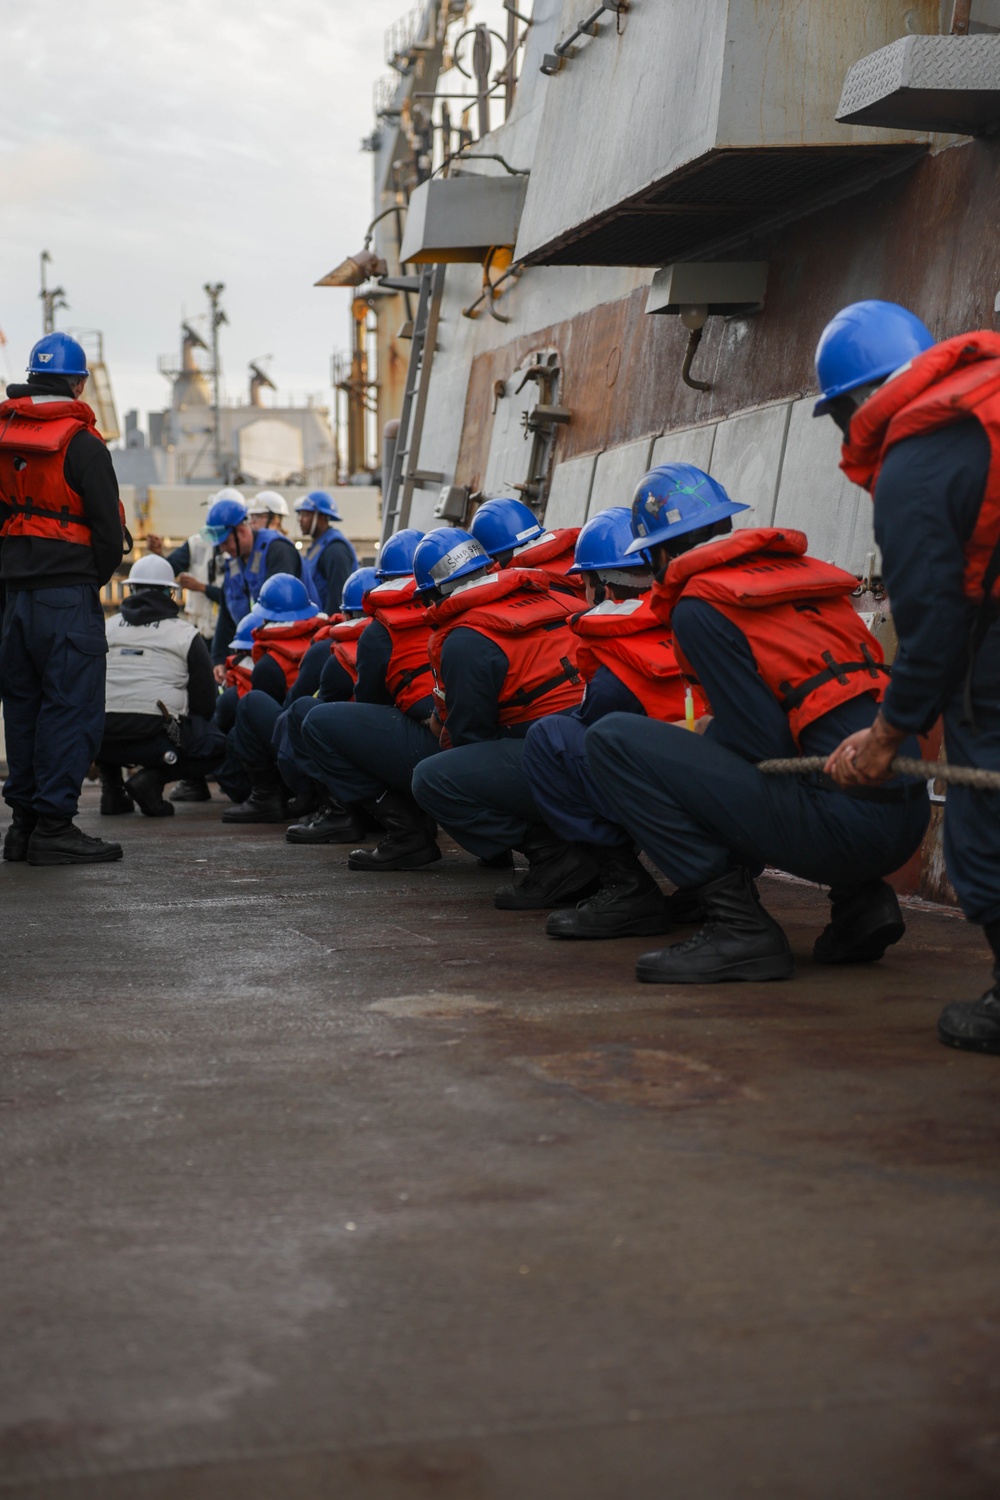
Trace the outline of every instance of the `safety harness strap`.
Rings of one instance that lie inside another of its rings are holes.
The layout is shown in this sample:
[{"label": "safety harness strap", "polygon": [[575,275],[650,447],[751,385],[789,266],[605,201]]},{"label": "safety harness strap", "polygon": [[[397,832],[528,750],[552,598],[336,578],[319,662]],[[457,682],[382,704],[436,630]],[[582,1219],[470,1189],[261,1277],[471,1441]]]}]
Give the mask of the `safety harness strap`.
[{"label": "safety harness strap", "polygon": [[860,648],[863,660],[856,662],[837,662],[829,650],[821,654],[827,668],[807,679],[794,689],[789,681],[780,684],[779,689],[782,695],[782,707],[788,712],[792,712],[802,704],[809,695],[829,682],[836,680],[842,685],[847,685],[850,675],[864,672],[874,679],[882,675],[887,677],[891,674],[888,667],[876,661],[866,644],[862,643]]},{"label": "safety harness strap", "polygon": [[503,709],[509,707],[527,707],[564,683],[579,684],[582,680],[582,675],[568,657],[559,659],[562,669],[560,673],[530,689],[520,688],[507,698],[500,701],[499,707]]}]

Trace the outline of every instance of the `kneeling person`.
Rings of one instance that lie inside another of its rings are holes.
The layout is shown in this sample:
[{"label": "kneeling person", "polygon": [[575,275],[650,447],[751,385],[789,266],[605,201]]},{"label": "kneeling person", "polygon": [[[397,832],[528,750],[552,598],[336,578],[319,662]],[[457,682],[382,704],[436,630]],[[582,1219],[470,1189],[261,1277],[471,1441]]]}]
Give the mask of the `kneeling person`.
[{"label": "kneeling person", "polygon": [[930,816],[925,782],[897,783],[852,797],[818,775],[767,776],[754,763],[765,759],[830,753],[853,730],[872,723],[889,677],[880,648],[848,601],[857,581],[842,570],[805,555],[807,538],[799,532],[764,527],[728,534],[732,515],[743,509],[707,473],[676,463],[656,468],[641,481],[633,502],[634,549],[651,551],[660,572],[651,597],[654,611],[673,631],[679,662],[706,690],[714,716],[705,736],[697,739],[680,728],[611,715],[587,732],[587,762],[619,820],[663,872],[701,901],[707,920],[693,939],[639,959],[638,978],[663,983],[788,978],[794,969],[786,936],[757,900],[750,872],[767,864],[831,887],[832,919],[813,952],[820,963],[876,960],[904,931],[897,900],[883,878],[906,862],[919,845]]},{"label": "kneeling person", "polygon": [[[223,736],[211,722],[217,694],[207,642],[194,625],[180,617],[180,605],[174,596],[179,588],[168,560],[151,554],[133,564],[128,579],[129,595],[123,602],[121,612],[107,621],[108,651],[105,728],[97,760],[102,785],[101,812],[106,815],[131,812],[134,804],[147,816],[163,817],[174,814],[174,805],[163,798],[163,787],[178,778],[203,778],[221,762],[225,747]],[[139,767],[125,784],[121,779],[124,764]]]}]

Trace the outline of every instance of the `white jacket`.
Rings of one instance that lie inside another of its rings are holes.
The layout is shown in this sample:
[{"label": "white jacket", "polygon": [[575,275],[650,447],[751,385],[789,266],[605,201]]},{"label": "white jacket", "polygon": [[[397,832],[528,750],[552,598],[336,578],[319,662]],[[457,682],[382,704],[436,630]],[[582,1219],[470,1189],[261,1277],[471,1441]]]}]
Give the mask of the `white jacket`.
[{"label": "white jacket", "polygon": [[192,641],[198,633],[193,625],[181,618],[165,619],[144,625],[129,625],[120,613],[108,619],[106,627],[109,650],[106,681],[106,712],[158,715],[158,699],[176,716],[188,713],[188,654]]},{"label": "white jacket", "polygon": [[[218,608],[204,593],[191,590],[186,593],[186,602],[183,611],[184,615],[203,637],[211,641],[214,637]],[[214,549],[213,544],[205,540],[199,532],[188,538],[190,558],[189,572],[201,582],[209,583],[209,567]]]}]

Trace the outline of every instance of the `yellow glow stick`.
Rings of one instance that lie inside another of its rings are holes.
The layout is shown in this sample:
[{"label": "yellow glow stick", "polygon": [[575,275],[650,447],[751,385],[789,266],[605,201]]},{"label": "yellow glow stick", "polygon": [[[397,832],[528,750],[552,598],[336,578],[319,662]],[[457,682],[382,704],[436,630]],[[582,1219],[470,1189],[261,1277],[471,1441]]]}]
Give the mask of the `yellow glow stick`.
[{"label": "yellow glow stick", "polygon": [[688,684],[685,691],[685,727],[690,731],[695,732],[695,722],[694,701],[692,688]]}]

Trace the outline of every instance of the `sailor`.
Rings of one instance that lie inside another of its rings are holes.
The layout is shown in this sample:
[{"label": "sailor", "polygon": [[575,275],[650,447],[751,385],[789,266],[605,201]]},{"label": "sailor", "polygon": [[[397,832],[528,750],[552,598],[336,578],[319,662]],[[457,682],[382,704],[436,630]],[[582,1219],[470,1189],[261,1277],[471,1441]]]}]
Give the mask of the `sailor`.
[{"label": "sailor", "polygon": [[[1000,772],[1000,334],[979,330],[936,342],[921,320],[897,304],[869,300],[846,307],[826,326],[816,352],[821,395],[815,413],[829,412],[844,434],[841,469],[874,496],[874,527],[898,641],[891,682],[875,721],[836,747],[827,769],[848,790],[884,786],[892,761],[915,732],[927,733],[941,716],[948,763]],[[979,1000],[950,1002],[939,1017],[938,1034],[944,1043],[967,1050],[1000,1053],[1000,793],[952,785],[946,790],[944,852],[949,876],[968,921],[982,927],[994,957],[993,984]]]},{"label": "sailor", "polygon": [[243,500],[225,498],[216,500],[209,509],[202,535],[225,555],[223,560],[222,599],[212,649],[212,658],[216,679],[221,685],[225,680],[225,660],[236,625],[252,608],[266,579],[279,572],[301,577],[302,563],[296,548],[288,539],[266,528],[254,531],[249,521]]},{"label": "sailor", "polygon": [[[210,644],[214,639],[219,605],[222,599],[222,587],[216,576],[221,574],[214,545],[199,530],[166,556],[179,584],[185,591],[183,615]],[[211,800],[211,794],[206,781],[201,778],[181,778],[171,791],[168,798],[175,803],[201,802]],[[211,496],[207,504],[227,498],[243,503],[242,493],[234,487],[224,487]],[[159,537],[147,537],[146,542],[151,552],[161,553],[162,549]]]},{"label": "sailor", "polygon": [[[108,655],[104,735],[96,758],[101,780],[101,814],[110,815],[131,812],[134,804],[148,817],[172,816],[175,806],[163,798],[164,785],[182,776],[202,779],[219,765],[225,752],[225,739],[211,721],[217,693],[207,644],[195,627],[180,616],[179,587],[168,559],[149,554],[131,567],[121,611],[107,620]],[[122,784],[123,764],[139,768]]]},{"label": "sailor", "polygon": [[[577,541],[575,568],[586,581],[588,601],[594,606],[572,620],[580,639],[577,662],[588,684],[583,702],[572,714],[551,716],[532,726],[525,740],[523,767],[544,821],[559,837],[594,860],[601,883],[595,894],[573,906],[551,913],[545,927],[550,936],[565,938],[602,938],[668,932],[670,920],[691,920],[695,912],[681,891],[665,901],[658,884],[639,859],[631,839],[611,813],[587,765],[584,744],[587,729],[611,712],[631,713],[667,722],[687,722],[691,728],[708,707],[697,688],[686,683],[677,662],[670,632],[653,613],[648,595],[654,581],[647,552],[628,552],[633,540],[630,509],[620,506],[601,512],[584,526]],[[543,870],[537,871],[542,896],[547,895]]]},{"label": "sailor", "polygon": [[85,351],[77,341],[59,332],[45,335],[30,352],[27,383],[10,385],[0,410],[0,581],[6,594],[0,661],[0,681],[9,769],[3,796],[13,812],[3,849],[4,859],[40,865],[84,864],[120,859],[121,845],[86,836],[74,825],[83,779],[100,744],[103,729],[107,642],[99,590],[109,581],[130,543],[111,457],[97,430],[94,411],[82,399],[88,375]]},{"label": "sailor", "polygon": [[747,509],[702,471],[685,464],[664,464],[643,477],[632,503],[633,550],[649,552],[658,571],[651,597],[653,612],[673,630],[679,664],[703,687],[713,710],[705,736],[631,715],[611,714],[588,731],[585,744],[588,765],[614,815],[659,869],[703,907],[705,923],[690,940],[640,958],[636,975],[649,982],[693,983],[790,977],[794,963],[784,932],[760,905],[751,876],[767,864],[830,887],[831,919],[813,953],[818,962],[844,963],[876,960],[904,931],[896,896],[883,878],[904,864],[918,847],[930,817],[925,784],[895,782],[845,795],[827,776],[762,774],[753,763],[767,758],[828,754],[849,734],[872,725],[888,679],[880,648],[850,604],[855,577],[807,555],[805,535],[772,527],[731,532],[731,516]]},{"label": "sailor", "polygon": [[275,530],[283,535],[287,535],[283,522],[289,517],[288,502],[275,490],[261,490],[247,504],[247,513],[252,527],[255,531],[263,529]]},{"label": "sailor", "polygon": [[[573,710],[583,696],[584,682],[576,660],[578,642],[568,623],[578,604],[575,594],[553,588],[543,571],[509,567],[500,572],[479,543],[463,532],[433,532],[418,548],[414,563],[418,587],[429,603],[430,653],[435,675],[436,711],[444,754],[422,762],[414,771],[412,789],[418,804],[480,858],[492,864],[513,847],[529,859],[529,880],[538,865],[545,869],[548,883],[567,899],[576,899],[594,885],[595,865],[552,834],[543,823],[521,767],[524,737],[532,724],[546,716]],[[500,888],[494,903],[510,910],[541,904],[534,886],[523,882]]]},{"label": "sailor", "polygon": [[343,519],[333,497],[325,490],[313,490],[296,502],[295,507],[301,534],[310,540],[310,545],[304,555],[302,576],[314,602],[330,616],[340,609],[342,589],[346,578],[360,566],[353,546],[344,534],[331,523]]},{"label": "sailor", "polygon": [[543,571],[554,588],[570,591],[582,598],[584,589],[578,575],[573,575],[574,551],[580,528],[563,528],[548,532],[525,502],[512,498],[496,498],[483,503],[477,510],[470,527],[471,533],[501,568],[512,566]]},{"label": "sailor", "polygon": [[372,622],[357,642],[357,679],[353,702],[318,705],[301,724],[289,727],[296,754],[313,768],[335,803],[350,815],[343,837],[332,834],[325,842],[348,841],[350,826],[359,827],[365,809],[386,831],[375,850],[355,849],[349,857],[349,868],[369,870],[413,869],[440,859],[434,826],[412,799],[410,785],[414,766],[440,749],[433,729],[434,700],[425,605],[413,575],[415,552],[424,534],[409,527],[388,539],[381,551],[377,571],[381,582],[364,597],[364,610]]},{"label": "sailor", "polygon": [[[273,732],[275,722],[300,673],[300,669],[317,632],[327,619],[309,599],[303,580],[278,573],[265,581],[255,608],[261,620],[253,633],[252,660],[262,667],[266,661],[280,677],[273,690],[262,690],[255,665],[252,681],[255,687],[237,705],[234,727],[229,736],[229,751],[245,770],[251,782],[251,793],[241,804],[224,810],[221,821],[230,825],[288,822],[288,794],[277,767],[267,728]],[[315,687],[318,683],[320,667],[314,667]]]}]

